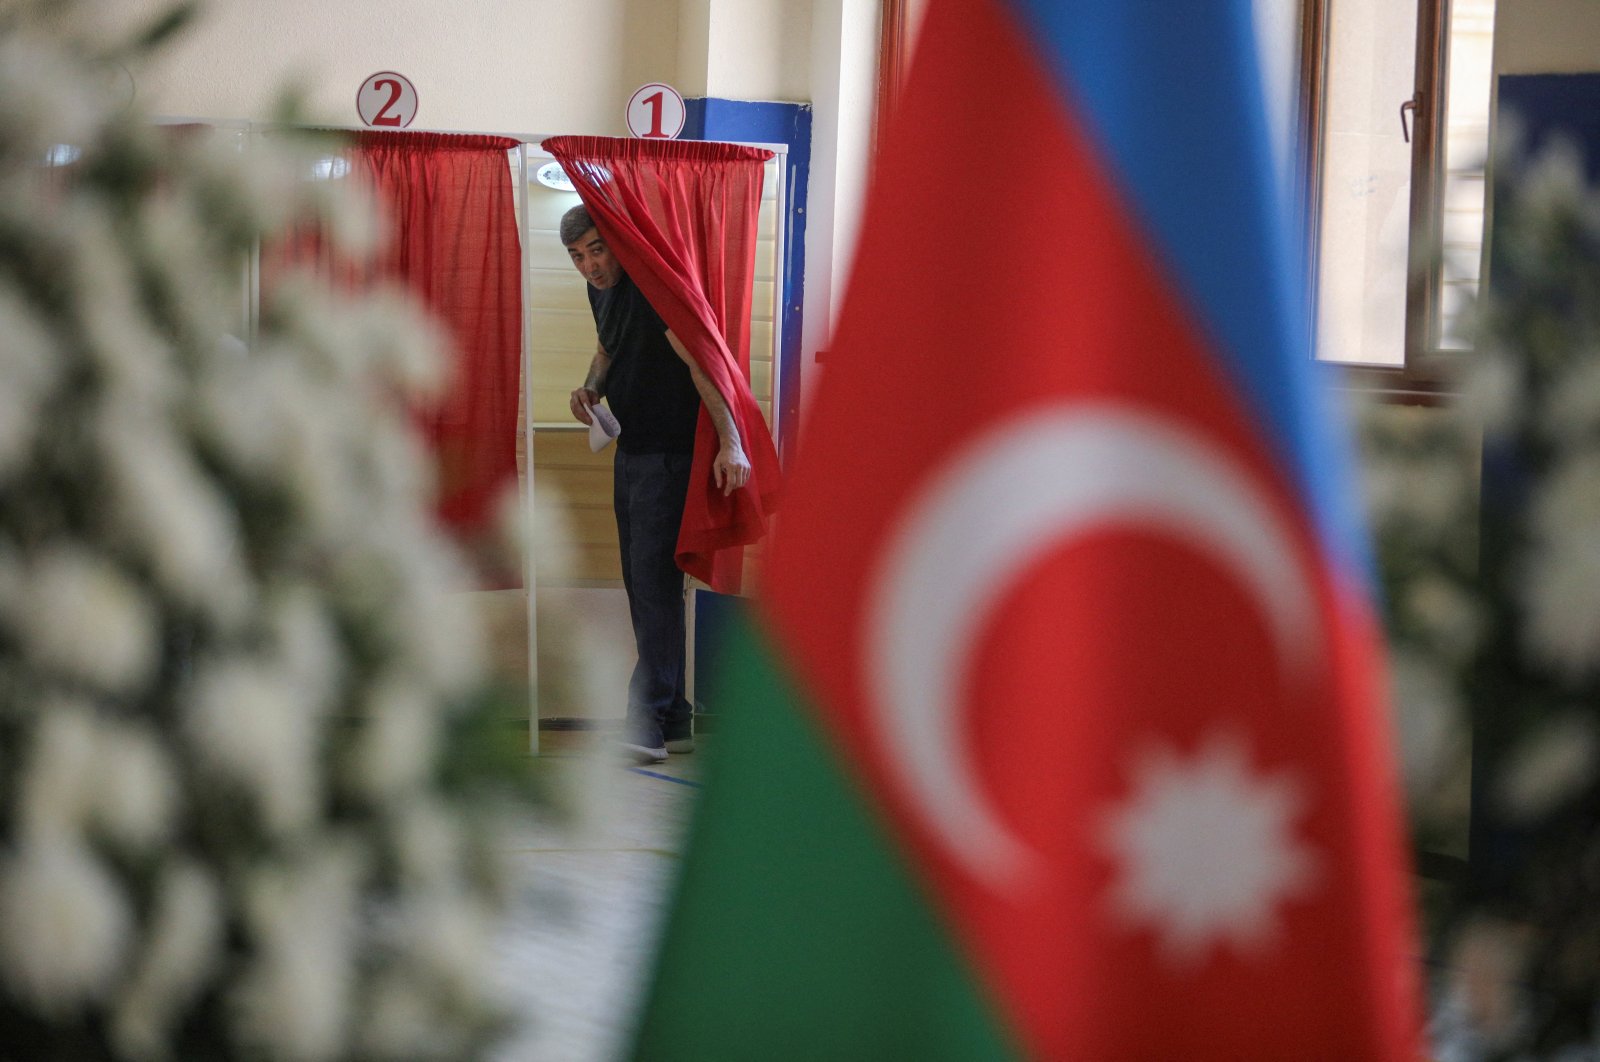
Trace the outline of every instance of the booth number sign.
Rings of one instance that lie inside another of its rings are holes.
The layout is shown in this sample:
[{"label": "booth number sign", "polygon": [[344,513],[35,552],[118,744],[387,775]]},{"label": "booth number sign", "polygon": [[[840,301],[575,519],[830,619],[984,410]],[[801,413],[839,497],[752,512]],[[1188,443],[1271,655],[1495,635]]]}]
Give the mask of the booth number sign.
[{"label": "booth number sign", "polygon": [[418,101],[416,90],[407,78],[395,72],[383,71],[372,75],[363,82],[357,94],[357,109],[362,122],[369,127],[398,129],[408,127],[416,116]]},{"label": "booth number sign", "polygon": [[629,101],[626,115],[628,127],[635,138],[668,139],[677,137],[685,125],[686,109],[682,96],[670,86],[659,83],[649,83],[636,90]]}]

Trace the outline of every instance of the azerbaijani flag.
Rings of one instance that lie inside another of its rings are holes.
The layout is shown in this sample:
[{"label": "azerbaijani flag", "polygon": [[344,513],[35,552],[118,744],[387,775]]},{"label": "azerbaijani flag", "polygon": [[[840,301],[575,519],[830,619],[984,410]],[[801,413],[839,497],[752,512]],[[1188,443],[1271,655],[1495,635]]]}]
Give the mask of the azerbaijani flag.
[{"label": "azerbaijani flag", "polygon": [[634,1050],[639,1059],[1415,1059],[1417,1047],[1409,902],[1366,558],[1346,492],[1341,444],[1321,409],[1280,179],[1271,155],[1248,0],[932,0],[901,108],[885,134],[854,274],[825,377],[803,427],[792,487],[756,609],[726,666],[725,715]]}]

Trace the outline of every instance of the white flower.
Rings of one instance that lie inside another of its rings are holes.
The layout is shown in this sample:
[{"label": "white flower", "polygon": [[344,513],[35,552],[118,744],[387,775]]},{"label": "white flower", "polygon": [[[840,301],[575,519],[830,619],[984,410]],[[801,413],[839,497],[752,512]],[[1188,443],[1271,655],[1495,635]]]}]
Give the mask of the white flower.
[{"label": "white flower", "polygon": [[305,402],[295,432],[284,438],[285,452],[279,471],[305,524],[305,533],[311,540],[338,548],[364,532],[371,515],[359,503],[360,492],[349,471],[352,443],[362,423],[349,424],[353,411],[341,408],[327,394],[314,389],[300,393]]},{"label": "white flower", "polygon": [[274,639],[278,659],[284,676],[294,687],[303,704],[319,718],[331,706],[343,666],[340,636],[318,592],[303,583],[274,588],[266,604],[266,617]]},{"label": "white flower", "polygon": [[352,383],[369,384],[370,350],[357,306],[328,291],[327,284],[303,267],[290,271],[276,283],[273,303],[274,311],[281,320],[283,333],[299,352],[299,360],[309,375],[322,381],[337,381],[341,386]]},{"label": "white flower", "polygon": [[96,732],[96,768],[94,782],[94,821],[115,841],[135,847],[150,847],[164,838],[170,830],[178,800],[177,775],[165,744],[142,722],[102,721]]},{"label": "white flower", "polygon": [[155,660],[158,616],[142,593],[109,562],[76,546],[54,546],[33,561],[20,592],[17,614],[9,618],[18,627],[34,666],[115,693],[139,686],[148,676]]},{"label": "white flower", "polygon": [[1368,471],[1363,483],[1368,510],[1380,525],[1418,527],[1431,531],[1458,525],[1472,498],[1472,484],[1468,481],[1461,463],[1441,455],[1416,456],[1408,455],[1378,463]]},{"label": "white flower", "polygon": [[246,359],[213,362],[196,385],[195,417],[199,433],[235,471],[256,482],[287,493],[295,507],[295,530],[314,541],[337,542],[359,524],[359,514],[353,511],[340,470],[345,442],[339,435],[340,418],[349,414],[340,408],[339,394],[317,386],[298,363],[297,352],[270,342]]},{"label": "white flower", "polygon": [[144,269],[161,272],[165,296],[172,301],[178,328],[192,341],[223,335],[230,325],[224,309],[229,303],[222,283],[233,280],[196,264],[209,262],[208,248],[210,240],[203,220],[197,216],[194,203],[182,197],[161,196],[144,203],[137,218],[141,223],[139,234]]},{"label": "white flower", "polygon": [[1600,542],[1585,543],[1568,540],[1534,550],[1518,587],[1525,611],[1524,635],[1528,654],[1570,677],[1577,678],[1591,671],[1600,659],[1600,591]]},{"label": "white flower", "polygon": [[1588,185],[1583,159],[1575,144],[1563,139],[1552,138],[1541,149],[1537,161],[1522,174],[1520,183],[1524,226],[1529,230],[1528,236],[1537,236],[1560,218],[1575,215],[1588,196]]},{"label": "white flower", "polygon": [[1414,581],[1406,590],[1400,605],[1406,617],[1416,624],[1425,632],[1427,640],[1442,654],[1453,661],[1463,661],[1475,650],[1481,636],[1484,623],[1481,608],[1476,600],[1455,583],[1437,576],[1424,576]]},{"label": "white flower", "polygon": [[189,739],[212,770],[247,788],[268,828],[283,834],[308,825],[321,803],[321,781],[317,761],[317,730],[310,712],[299,700],[293,687],[258,663],[244,659],[202,663],[184,699],[184,724]]},{"label": "white flower", "polygon": [[219,887],[204,868],[188,860],[179,860],[164,867],[156,888],[148,932],[126,988],[121,992],[114,1011],[112,1033],[120,1051],[137,1058],[162,1057],[169,1025],[212,975],[222,941],[223,911]]},{"label": "white flower", "polygon": [[442,983],[447,995],[454,1002],[466,1003],[478,997],[483,989],[493,937],[494,919],[482,903],[460,891],[441,891],[430,894],[411,913],[410,923],[415,933],[412,939],[415,954]]},{"label": "white flower", "polygon": [[236,620],[249,604],[249,590],[241,558],[236,516],[189,452],[161,421],[133,416],[124,410],[102,417],[97,429],[119,529],[140,547],[165,591],[180,601],[206,609],[219,619]]},{"label": "white flower", "polygon": [[104,996],[122,964],[129,932],[130,916],[127,903],[109,873],[82,844],[59,838],[24,845],[0,867],[0,974],[17,996],[48,1015],[65,1016]]},{"label": "white flower", "polygon": [[310,197],[310,204],[324,223],[331,245],[344,254],[357,258],[365,258],[377,252],[385,236],[384,220],[373,198],[357,183],[346,180],[315,181],[304,188]]},{"label": "white flower", "polygon": [[1416,795],[1428,791],[1438,779],[1441,770],[1446,764],[1452,738],[1461,715],[1459,699],[1446,674],[1429,659],[1414,653],[1398,651],[1392,654],[1390,665],[1394,721],[1398,736],[1403,777],[1408,791]]},{"label": "white flower", "polygon": [[381,289],[372,293],[358,305],[356,320],[362,331],[363,346],[372,351],[378,370],[404,394],[416,398],[438,398],[450,380],[447,364],[441,354],[449,342],[440,325],[430,316],[421,311],[412,295],[401,290]]},{"label": "white flower", "polygon": [[1591,355],[1573,360],[1559,381],[1553,381],[1538,421],[1539,429],[1556,442],[1575,443],[1594,436],[1600,427],[1600,357]]},{"label": "white flower", "polygon": [[400,1060],[463,1058],[463,1049],[456,1029],[439,1018],[435,994],[422,978],[405,969],[388,968],[380,972],[370,990],[361,1023],[360,1042],[363,1057]]},{"label": "white flower", "polygon": [[454,878],[461,864],[463,851],[461,824],[441,804],[429,797],[418,795],[409,800],[398,812],[393,821],[394,841],[401,880],[414,887],[436,887]]},{"label": "white flower", "polygon": [[0,40],[0,99],[6,102],[0,110],[0,141],[43,161],[47,148],[63,143],[81,147],[97,134],[105,105],[87,85],[79,70],[70,66],[55,49],[25,35],[10,33]]},{"label": "white flower", "polygon": [[58,379],[61,356],[45,326],[20,298],[7,286],[0,284],[0,377],[6,384],[0,391],[0,477],[15,470],[33,439],[40,407],[47,392]]},{"label": "white flower", "polygon": [[1525,631],[1529,653],[1572,676],[1581,676],[1600,662],[1600,455],[1588,453],[1566,461],[1545,478],[1533,502],[1530,524],[1534,534],[1526,570],[1518,585],[1526,618]]},{"label": "white flower", "polygon": [[337,577],[338,592],[361,611],[370,612],[385,631],[399,659],[429,688],[448,693],[459,692],[478,677],[482,663],[481,621],[471,595],[463,592],[472,585],[449,543],[414,519],[394,520],[368,531],[364,548],[343,555]]},{"label": "white flower", "polygon": [[265,232],[281,231],[295,219],[305,201],[303,183],[294,158],[278,146],[255,145],[247,152],[239,150],[238,142],[226,136],[209,136],[195,143],[184,159],[193,180],[196,192],[216,209],[228,211],[231,223]]},{"label": "white flower", "polygon": [[176,794],[172,768],[161,743],[141,724],[104,719],[88,704],[58,697],[41,703],[34,739],[25,760],[21,778],[19,812],[24,835],[33,840],[72,837],[94,825],[120,843],[143,847],[160,840],[170,825]]},{"label": "white flower", "polygon": [[1524,399],[1521,383],[1521,370],[1517,360],[1502,350],[1486,348],[1479,350],[1470,363],[1458,409],[1469,421],[1480,425],[1488,435],[1505,434],[1519,418]]},{"label": "white flower", "polygon": [[81,324],[86,346],[114,401],[127,401],[147,409],[161,408],[176,393],[177,381],[170,343],[154,332],[148,316],[142,311],[127,252],[121,247],[106,207],[76,196],[61,213],[60,234],[68,240],[70,270],[65,277],[74,301],[74,311]]},{"label": "white flower", "polygon": [[375,505],[391,511],[413,514],[428,503],[434,487],[433,466],[424,449],[419,434],[406,425],[391,418],[375,419],[366,434],[366,451],[364,455],[364,468]]},{"label": "white flower", "polygon": [[247,1041],[267,1047],[272,1057],[301,1062],[342,1057],[351,1022],[350,991],[355,972],[353,965],[360,861],[348,847],[334,845],[323,848],[292,869],[273,869],[256,874],[246,890],[247,929],[260,946],[235,999],[240,1029]]},{"label": "white flower", "polygon": [[75,837],[88,825],[96,802],[97,771],[100,766],[93,709],[82,703],[63,699],[50,699],[39,705],[39,717],[31,746],[26,753],[21,774],[18,811],[24,836],[38,842]]},{"label": "white flower", "polygon": [[1501,780],[1499,796],[1504,806],[1518,818],[1534,818],[1553,810],[1563,801],[1577,795],[1594,777],[1597,757],[1600,753],[1600,735],[1593,720],[1578,712],[1570,712],[1543,728],[1517,749]]},{"label": "white flower", "polygon": [[1533,529],[1547,540],[1569,540],[1593,536],[1600,525],[1600,453],[1588,451],[1572,455],[1561,461],[1544,480],[1534,502],[1532,520]]},{"label": "white flower", "polygon": [[389,675],[375,684],[364,703],[365,719],[352,753],[355,779],[362,792],[375,801],[389,800],[425,782],[434,761],[438,726],[436,708],[428,692],[398,675]]}]

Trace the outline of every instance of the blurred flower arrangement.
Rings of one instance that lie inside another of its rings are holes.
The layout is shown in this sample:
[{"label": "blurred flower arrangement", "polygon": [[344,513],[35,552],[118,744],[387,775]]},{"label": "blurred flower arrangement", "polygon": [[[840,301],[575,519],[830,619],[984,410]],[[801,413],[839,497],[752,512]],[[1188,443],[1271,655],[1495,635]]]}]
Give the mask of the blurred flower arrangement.
[{"label": "blurred flower arrangement", "polygon": [[1440,836],[1470,828],[1472,854],[1461,880],[1433,912],[1436,952],[1446,972],[1435,1017],[1435,1057],[1452,1062],[1504,1059],[1589,1059],[1600,1057],[1600,626],[1600,199],[1588,188],[1578,154],[1558,144],[1532,158],[1507,152],[1495,164],[1492,275],[1475,311],[1475,350],[1445,369],[1460,397],[1444,408],[1372,410],[1365,419],[1369,497],[1378,536],[1408,784],[1420,848],[1436,850]]},{"label": "blurred flower arrangement", "polygon": [[399,297],[343,298],[311,286],[281,293],[245,347],[243,267],[256,242],[305,210],[326,210],[350,253],[372,240],[371,215],[330,182],[305,180],[314,155],[290,145],[241,152],[235,139],[157,127],[103,90],[105,70],[136,61],[183,21],[175,16],[123,46],[42,30],[66,5],[19,0],[0,7],[0,1057],[33,1059],[462,1058],[477,1055],[502,1023],[484,977],[489,936],[505,894],[492,811],[526,767],[519,744],[489,737],[500,716],[483,683],[474,617],[463,603],[464,572],[428,517],[428,465],[407,427],[403,400],[430,392],[442,374],[432,328]]}]

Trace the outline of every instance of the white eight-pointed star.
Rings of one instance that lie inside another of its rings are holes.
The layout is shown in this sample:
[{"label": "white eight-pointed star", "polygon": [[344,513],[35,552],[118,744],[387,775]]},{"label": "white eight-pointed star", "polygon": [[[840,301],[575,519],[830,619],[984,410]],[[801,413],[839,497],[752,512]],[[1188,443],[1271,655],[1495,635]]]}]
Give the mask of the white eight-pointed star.
[{"label": "white eight-pointed star", "polygon": [[1181,966],[1205,961],[1213,946],[1230,945],[1243,954],[1254,954],[1269,946],[1278,925],[1277,910],[1286,899],[1309,888],[1315,879],[1316,857],[1299,842],[1292,828],[1302,803],[1293,779],[1282,773],[1268,776],[1252,771],[1240,742],[1216,735],[1190,759],[1169,749],[1152,750],[1134,769],[1134,793],[1104,818],[1102,838],[1116,865],[1113,903],[1133,924],[1154,930],[1164,953]]}]

